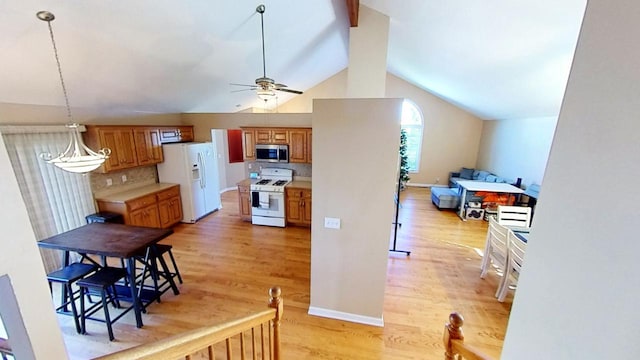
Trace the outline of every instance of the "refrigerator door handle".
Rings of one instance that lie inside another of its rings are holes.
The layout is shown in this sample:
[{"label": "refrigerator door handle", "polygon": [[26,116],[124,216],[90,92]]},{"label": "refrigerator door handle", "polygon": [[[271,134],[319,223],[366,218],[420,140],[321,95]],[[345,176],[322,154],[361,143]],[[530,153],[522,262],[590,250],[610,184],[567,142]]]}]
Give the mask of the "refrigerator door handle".
[{"label": "refrigerator door handle", "polygon": [[197,153],[197,158],[199,170],[199,182],[200,188],[203,188],[204,169],[202,162],[202,157],[200,152]]},{"label": "refrigerator door handle", "polygon": [[202,188],[205,188],[207,186],[206,181],[207,174],[207,170],[206,166],[205,159],[202,152],[199,153],[201,167],[202,169],[201,184]]}]

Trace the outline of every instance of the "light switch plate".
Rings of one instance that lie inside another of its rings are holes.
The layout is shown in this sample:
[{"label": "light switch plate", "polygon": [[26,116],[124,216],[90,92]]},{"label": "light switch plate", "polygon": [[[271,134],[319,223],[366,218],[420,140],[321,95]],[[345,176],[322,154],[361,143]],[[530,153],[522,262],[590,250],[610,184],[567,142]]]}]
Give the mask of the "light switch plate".
[{"label": "light switch plate", "polygon": [[340,229],[341,223],[341,222],[340,218],[333,218],[325,217],[324,225],[326,229],[327,228]]}]

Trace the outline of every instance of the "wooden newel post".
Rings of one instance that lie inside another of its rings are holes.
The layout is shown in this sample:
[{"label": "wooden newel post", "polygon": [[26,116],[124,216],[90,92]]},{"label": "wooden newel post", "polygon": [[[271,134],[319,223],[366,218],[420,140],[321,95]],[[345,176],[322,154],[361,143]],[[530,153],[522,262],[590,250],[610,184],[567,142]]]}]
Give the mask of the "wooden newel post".
[{"label": "wooden newel post", "polygon": [[269,307],[274,308],[276,312],[275,318],[272,323],[273,332],[274,350],[274,360],[280,360],[280,324],[282,316],[283,310],[283,303],[281,295],[281,291],[280,287],[274,286],[269,291],[270,298],[269,303]]},{"label": "wooden newel post", "polygon": [[449,323],[445,324],[444,335],[443,339],[445,350],[445,360],[453,360],[455,355],[452,346],[452,340],[464,340],[464,336],[461,328],[464,322],[463,316],[456,312],[452,312],[449,317]]}]

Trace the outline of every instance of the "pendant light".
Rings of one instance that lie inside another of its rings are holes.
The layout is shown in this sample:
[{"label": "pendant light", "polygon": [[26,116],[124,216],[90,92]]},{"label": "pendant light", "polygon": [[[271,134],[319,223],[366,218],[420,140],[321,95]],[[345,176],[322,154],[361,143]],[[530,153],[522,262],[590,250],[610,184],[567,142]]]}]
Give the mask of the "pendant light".
[{"label": "pendant light", "polygon": [[69,130],[70,136],[70,141],[66,149],[61,153],[56,156],[50,153],[41,153],[40,157],[48,163],[68,172],[79,173],[86,173],[97,169],[109,156],[112,150],[104,148],[96,152],[92,150],[84,144],[80,131],[80,125],[73,121],[66,88],[63,77],[57,49],[51,24],[55,17],[51,12],[45,11],[41,11],[36,14],[39,19],[47,22],[52,43],[56,62],[66,105],[67,115],[69,122],[66,126]]}]

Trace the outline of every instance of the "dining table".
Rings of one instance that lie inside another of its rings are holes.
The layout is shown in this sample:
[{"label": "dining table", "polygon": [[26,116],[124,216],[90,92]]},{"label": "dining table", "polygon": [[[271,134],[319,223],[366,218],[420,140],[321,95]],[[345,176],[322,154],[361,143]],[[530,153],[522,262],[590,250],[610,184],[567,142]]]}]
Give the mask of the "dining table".
[{"label": "dining table", "polygon": [[[142,227],[113,223],[91,223],[69,231],[38,241],[38,246],[43,248],[59,250],[63,251],[63,266],[69,265],[70,251],[80,254],[83,258],[93,262],[100,266],[106,266],[105,262],[98,264],[87,255],[96,255],[102,258],[111,257],[122,259],[126,262],[128,280],[126,283],[129,289],[137,327],[141,328],[143,324],[141,315],[143,308],[139,293],[143,285],[136,282],[136,256],[143,254],[156,254],[155,245],[173,233],[173,229],[163,229]],[[178,295],[179,291],[171,276],[165,276],[174,294]],[[168,274],[169,270],[162,256],[155,256],[160,263],[163,273]]]}]

